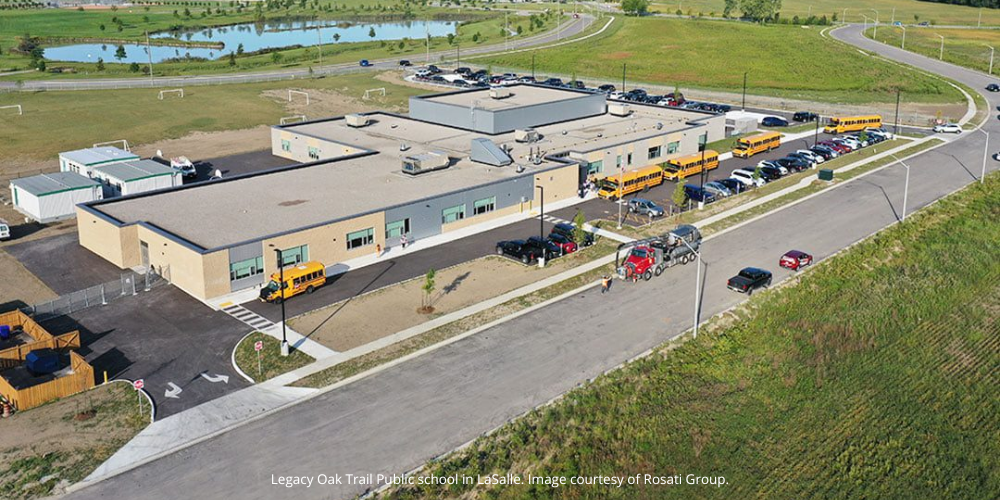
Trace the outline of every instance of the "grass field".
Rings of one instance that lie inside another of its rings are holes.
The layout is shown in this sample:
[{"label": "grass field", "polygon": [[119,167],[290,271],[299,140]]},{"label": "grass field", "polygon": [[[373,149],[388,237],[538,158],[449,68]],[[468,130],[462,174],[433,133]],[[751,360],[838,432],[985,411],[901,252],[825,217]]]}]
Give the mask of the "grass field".
[{"label": "grass field", "polygon": [[[875,13],[870,9],[877,9],[879,13],[879,22],[889,24],[893,20],[905,23],[913,23],[925,21],[940,25],[975,25],[979,22],[980,8],[961,6],[913,0],[782,0],[780,16],[790,18],[794,16],[806,17],[811,15],[832,17],[835,12],[839,20],[843,18],[846,7],[846,22],[863,22],[862,14],[874,19]],[[651,11],[675,14],[679,7],[685,14],[696,15],[701,12],[707,15],[712,11],[721,16],[724,6],[724,0],[675,0],[671,1],[654,1],[650,7]],[[982,9],[982,25],[1000,25],[1000,9]],[[893,8],[896,14],[893,19]]]},{"label": "grass field", "polygon": [[536,476],[653,475],[724,476],[726,486],[642,486],[606,487],[492,486],[412,487],[388,492],[384,497],[404,499],[452,497],[502,499],[527,498],[720,498],[800,499],[917,498],[954,499],[993,498],[1000,489],[1000,444],[996,416],[1000,410],[997,388],[1000,370],[999,269],[994,264],[1000,249],[1000,177],[994,174],[984,186],[976,185],[859,244],[799,278],[799,283],[756,296],[748,305],[710,324],[697,340],[664,347],[479,440],[462,451],[429,465],[433,475],[532,474]]},{"label": "grass field", "polygon": [[405,109],[408,97],[425,91],[376,79],[375,73],[367,73],[288,82],[191,87],[186,89],[184,98],[157,99],[157,91],[146,89],[66,92],[0,93],[0,104],[22,104],[24,116],[13,116],[13,112],[0,121],[0,137],[4,138],[4,158],[23,157],[40,159],[51,158],[54,166],[57,152],[87,147],[97,142],[125,138],[132,144],[143,144],[165,139],[182,137],[194,131],[215,131],[247,128],[278,123],[280,117],[289,114],[279,100],[264,96],[265,92],[289,88],[304,89],[326,89],[359,101],[365,89],[385,86],[388,95],[370,104],[375,108]]},{"label": "grass field", "polygon": [[[178,5],[135,7],[115,11],[56,9],[6,11],[0,18],[0,71],[21,70],[30,67],[30,57],[3,50],[16,45],[18,37],[26,34],[50,39],[45,45],[55,44],[61,39],[69,43],[75,39],[97,38],[130,41],[144,41],[145,32],[165,31],[175,27],[197,28],[252,22],[254,18],[252,8],[238,13],[222,2],[219,8],[228,10],[220,13],[215,11],[203,17],[204,7],[195,7],[191,18],[173,16],[174,9],[183,12],[185,7]],[[408,11],[416,18],[434,18],[463,19],[454,42],[468,47],[496,42],[502,39],[501,29],[505,22],[501,12],[470,9],[431,7],[412,4],[407,8],[402,2],[384,1],[371,3],[351,0],[336,3],[339,10],[327,11],[322,9],[293,7],[265,13],[269,20],[310,18],[338,20],[366,20],[383,15],[389,20],[398,20]],[[154,75],[222,73],[269,67],[309,66],[319,63],[318,51],[314,47],[281,51],[282,60],[276,64],[269,54],[239,56],[235,67],[223,56],[237,49],[233,46],[220,50],[220,59],[206,62],[191,61],[154,64]],[[324,44],[323,64],[389,57],[414,57],[427,51],[423,40],[409,40],[401,50],[398,41]],[[142,76],[130,71],[127,64],[117,64],[109,57],[102,72],[97,72],[96,64],[49,61],[48,68],[72,68],[76,73],[42,73],[16,75],[17,79],[64,77],[125,76]],[[521,29],[524,36],[540,33],[555,26],[559,19],[554,12],[548,15],[537,15],[543,24],[531,30],[528,16],[509,15],[509,25],[512,30]],[[430,50],[441,50],[449,47],[446,38],[432,38]],[[387,6],[385,12],[366,10],[366,6]],[[116,17],[122,20],[121,32],[111,20]]]},{"label": "grass field", "polygon": [[[551,71],[566,75],[575,74],[582,78],[597,77],[620,82],[624,63],[627,63],[627,77],[633,87],[643,82],[661,85],[731,91],[742,91],[744,71],[748,72],[748,92],[753,94],[846,103],[892,102],[895,98],[894,88],[900,86],[911,102],[957,102],[963,100],[962,95],[944,82],[860,54],[846,45],[833,43],[821,38],[817,28],[804,29],[796,26],[766,26],[718,21],[697,21],[659,18],[624,18],[605,34],[587,43],[537,51],[535,55],[536,74]],[[503,67],[532,68],[532,52],[523,52],[478,59]]]},{"label": "grass field", "polygon": [[[1000,30],[945,29],[937,28],[910,28],[906,30],[905,46],[902,45],[903,30],[886,26],[879,26],[876,40],[897,47],[903,46],[907,50],[938,59],[941,54],[941,35],[945,38],[944,42],[943,60],[949,62],[984,72],[989,71],[991,51],[988,46],[1000,47]],[[994,74],[1000,73],[1000,53],[995,53],[994,58]],[[875,29],[868,29],[865,34],[871,39],[875,33]]]},{"label": "grass field", "polygon": [[[259,383],[309,364],[316,360],[301,351],[292,349],[287,357],[281,356],[280,351],[281,342],[273,337],[260,332],[255,332],[242,340],[236,347],[235,354],[235,361],[241,370]],[[258,353],[255,349],[255,344],[258,341],[262,342],[262,348],[258,361]]]}]

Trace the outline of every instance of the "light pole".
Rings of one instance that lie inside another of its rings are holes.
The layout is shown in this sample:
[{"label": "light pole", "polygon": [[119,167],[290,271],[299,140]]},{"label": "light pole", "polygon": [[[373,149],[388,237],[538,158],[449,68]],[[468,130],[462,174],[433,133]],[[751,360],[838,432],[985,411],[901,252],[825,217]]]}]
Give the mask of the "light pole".
[{"label": "light pole", "polygon": [[318,44],[317,42],[318,56],[318,65],[322,67],[322,44],[321,31],[320,27],[317,27],[317,36]]},{"label": "light pole", "polygon": [[989,132],[983,130],[982,128],[976,129],[985,135],[985,140],[983,157],[982,166],[982,172],[979,180],[981,184],[984,183],[986,172],[988,156],[989,146]]},{"label": "light pole", "polygon": [[693,338],[697,338],[699,326],[701,298],[701,269],[702,265],[701,254],[697,251],[683,238],[678,237],[683,244],[693,253],[695,254],[697,259],[696,262],[697,267],[696,274],[696,285],[695,296]]},{"label": "light pole", "polygon": [[623,63],[622,76],[622,85],[621,92],[625,93],[626,89],[626,77],[627,63]]},{"label": "light pole", "polygon": [[944,42],[945,38],[942,35],[936,34],[941,40],[939,56],[939,60],[943,60],[943,56]]},{"label": "light pole", "polygon": [[[540,238],[544,244],[544,186],[540,185],[535,185],[540,191],[540,198],[539,200],[540,204],[539,227],[540,232],[539,233]],[[536,177],[536,182],[540,181]]]},{"label": "light pole", "polygon": [[892,9],[891,21],[890,24],[895,24],[894,15],[895,17],[895,12],[896,8],[894,6]]},{"label": "light pole", "polygon": [[742,105],[742,111],[745,112],[746,93],[747,83],[747,79],[748,71],[745,71],[743,75],[743,82]]},{"label": "light pole", "polygon": [[818,115],[817,114],[815,121],[814,143],[813,147],[815,148],[818,144],[818,136],[819,126],[821,119],[822,118]]},{"label": "light pole", "polygon": [[895,110],[894,130],[893,137],[894,140],[898,136],[899,124],[899,113],[900,97],[900,93],[901,93],[899,88],[897,88],[897,96]]},{"label": "light pole", "polygon": [[890,153],[890,156],[894,159],[900,164],[905,167],[906,171],[906,175],[904,185],[904,190],[902,210],[902,214],[900,222],[904,222],[906,217],[906,213],[908,194],[908,187],[910,172],[910,167],[904,162],[894,155]]},{"label": "light pole", "polygon": [[988,74],[992,75],[993,64],[994,60],[994,55],[995,51],[994,47],[989,45],[984,45],[987,47],[991,49],[989,68]]},{"label": "light pole", "polygon": [[873,35],[873,39],[877,38],[877,29],[879,21],[878,20],[879,16],[879,12],[875,9],[868,9],[876,13],[875,19]]},{"label": "light pole", "polygon": [[535,53],[536,52],[532,51],[532,71],[531,76],[533,81],[535,77]]},{"label": "light pole", "polygon": [[842,23],[847,24],[846,19],[846,13],[848,9],[849,8],[845,8],[843,9],[842,18]]},{"label": "light pole", "polygon": [[148,62],[150,82],[152,85],[153,79],[153,74],[152,59],[149,38],[148,31],[145,32],[147,48]]},{"label": "light pole", "polygon": [[868,22],[870,18],[863,14],[861,14],[864,20],[863,35],[867,32]]},{"label": "light pole", "polygon": [[905,44],[906,28],[902,26],[900,26],[903,32],[902,34],[901,49],[905,50]]},{"label": "light pole", "polygon": [[617,229],[622,229],[622,192],[621,194],[623,180],[624,176],[624,162],[619,162],[619,174],[617,182],[617,196],[618,212]]},{"label": "light pole", "polygon": [[[286,326],[286,315],[284,295],[285,283],[283,270],[284,266],[283,257],[283,251],[278,248],[274,248],[277,259],[277,264],[279,268],[279,279],[278,300],[281,308],[282,328],[281,355],[284,356],[289,356],[289,347],[287,339]],[[275,247],[272,243],[270,246]]]}]

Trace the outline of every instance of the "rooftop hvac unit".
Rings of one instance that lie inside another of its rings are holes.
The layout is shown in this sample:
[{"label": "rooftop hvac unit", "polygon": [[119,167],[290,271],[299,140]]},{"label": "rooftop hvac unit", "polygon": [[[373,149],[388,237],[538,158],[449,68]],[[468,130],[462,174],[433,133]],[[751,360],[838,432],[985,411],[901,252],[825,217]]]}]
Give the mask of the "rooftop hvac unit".
[{"label": "rooftop hvac unit", "polygon": [[523,129],[516,129],[514,135],[516,142],[523,143],[531,143],[540,140],[540,135],[535,129],[531,128],[527,128]]},{"label": "rooftop hvac unit", "polygon": [[405,156],[402,161],[402,172],[411,175],[416,175],[432,171],[448,168],[450,164],[450,157],[445,153],[436,151],[415,155]]},{"label": "rooftop hvac unit", "polygon": [[512,94],[508,88],[504,87],[490,87],[490,97],[493,99],[502,99],[510,97]]},{"label": "rooftop hvac unit", "polygon": [[370,122],[369,118],[365,115],[359,114],[348,114],[345,118],[347,125],[353,127],[357,128],[367,126]]},{"label": "rooftop hvac unit", "polygon": [[608,113],[614,116],[624,117],[629,115],[631,112],[630,105],[623,103],[608,103]]}]

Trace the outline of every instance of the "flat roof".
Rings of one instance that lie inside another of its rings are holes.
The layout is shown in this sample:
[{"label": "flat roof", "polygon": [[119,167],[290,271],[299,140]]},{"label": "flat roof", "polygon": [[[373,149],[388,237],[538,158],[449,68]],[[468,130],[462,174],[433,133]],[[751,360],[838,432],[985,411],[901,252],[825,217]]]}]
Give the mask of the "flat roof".
[{"label": "flat roof", "polygon": [[106,147],[88,148],[65,152],[60,153],[60,157],[65,158],[80,164],[89,166],[112,162],[116,162],[126,160],[137,160],[141,157],[130,152],[115,147],[105,146]]},{"label": "flat roof", "polygon": [[494,99],[490,97],[490,89],[486,88],[471,90],[465,90],[420,96],[416,96],[413,98],[433,102],[456,105],[463,107],[475,107],[480,109],[495,110],[510,109],[585,97],[593,93],[549,87],[522,84],[499,88],[509,92],[510,96],[500,99]]},{"label": "flat roof", "polygon": [[146,159],[144,160],[132,161],[110,164],[95,168],[94,171],[123,182],[133,181],[157,176],[170,175],[177,173],[175,169],[152,160]]},{"label": "flat roof", "polygon": [[42,196],[59,192],[80,189],[89,187],[98,186],[98,182],[85,176],[72,172],[56,172],[36,175],[35,176],[13,179],[9,182],[16,187],[35,196]]},{"label": "flat roof", "polygon": [[[221,248],[357,216],[391,207],[499,181],[530,176],[562,163],[546,162],[542,167],[532,165],[519,175],[513,166],[493,167],[467,161],[454,161],[448,169],[413,176],[401,173],[401,156],[408,153],[369,153],[364,156],[289,167],[226,179],[205,182],[148,195],[129,196],[93,205],[95,209],[124,223],[146,222],[204,249]],[[192,214],[197,214],[196,221],[192,222]]]}]

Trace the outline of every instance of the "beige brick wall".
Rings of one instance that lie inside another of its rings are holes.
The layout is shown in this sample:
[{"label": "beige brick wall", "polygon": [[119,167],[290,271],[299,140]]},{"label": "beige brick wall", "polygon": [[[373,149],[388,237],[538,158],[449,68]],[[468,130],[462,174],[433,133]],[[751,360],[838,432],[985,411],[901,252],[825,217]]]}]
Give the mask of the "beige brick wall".
[{"label": "beige brick wall", "polygon": [[[369,254],[374,254],[377,244],[385,248],[385,219],[383,211],[352,219],[268,239],[263,241],[265,269],[266,277],[277,271],[274,250],[271,246],[283,249],[291,248],[306,244],[309,245],[309,259],[320,262],[327,266]],[[347,250],[347,233],[361,230],[373,227],[375,243],[352,250]]]},{"label": "beige brick wall", "polygon": [[113,224],[77,207],[77,221],[80,244],[84,247],[119,267],[124,268],[130,267],[129,260],[124,249],[124,242],[127,232]]},{"label": "beige brick wall", "polygon": [[[558,169],[552,170],[534,175],[535,186],[544,186],[544,201],[546,204],[578,196],[580,168],[578,165],[574,164]],[[535,193],[535,199],[538,200],[539,192],[536,188]]]}]

